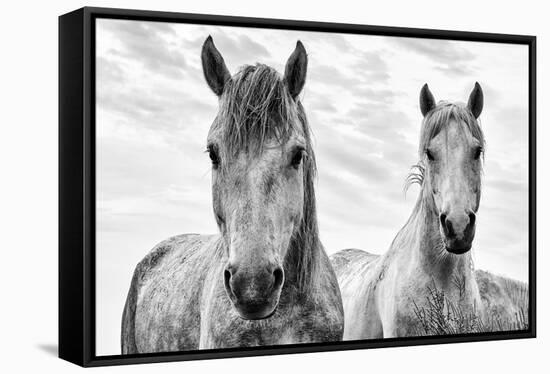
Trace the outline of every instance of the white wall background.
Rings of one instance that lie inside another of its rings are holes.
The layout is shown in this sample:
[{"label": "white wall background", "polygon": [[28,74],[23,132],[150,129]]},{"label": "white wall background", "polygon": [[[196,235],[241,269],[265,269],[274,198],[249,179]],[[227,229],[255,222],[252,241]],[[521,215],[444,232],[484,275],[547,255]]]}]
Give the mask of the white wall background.
[{"label": "white wall background", "polygon": [[545,290],[550,282],[548,273],[543,272],[548,261],[543,234],[550,221],[544,210],[549,206],[548,197],[542,193],[550,189],[550,176],[544,162],[550,160],[550,150],[542,143],[550,137],[550,131],[543,125],[549,121],[543,106],[550,98],[546,84],[548,77],[543,67],[550,64],[548,41],[550,35],[546,23],[546,12],[542,2],[528,1],[500,1],[497,6],[466,0],[444,7],[440,1],[388,1],[369,4],[343,0],[312,7],[303,2],[281,0],[273,3],[240,0],[228,1],[120,1],[112,0],[86,3],[74,1],[6,3],[2,17],[0,37],[2,49],[0,76],[0,93],[3,99],[0,144],[0,210],[2,246],[2,269],[0,273],[1,308],[0,369],[5,372],[25,372],[33,370],[69,372],[77,368],[56,358],[57,332],[57,16],[84,5],[295,19],[509,33],[534,34],[538,36],[539,59],[538,165],[538,227],[539,233],[538,248],[538,291],[539,338],[532,340],[460,344],[407,348],[282,356],[109,368],[101,368],[98,372],[143,372],[147,370],[174,372],[184,370],[188,372],[278,372],[296,369],[332,373],[344,369],[349,371],[390,372],[401,371],[429,373],[456,373],[489,371],[503,373],[513,373],[547,365],[546,353],[550,347],[550,324],[543,317],[550,315]]}]

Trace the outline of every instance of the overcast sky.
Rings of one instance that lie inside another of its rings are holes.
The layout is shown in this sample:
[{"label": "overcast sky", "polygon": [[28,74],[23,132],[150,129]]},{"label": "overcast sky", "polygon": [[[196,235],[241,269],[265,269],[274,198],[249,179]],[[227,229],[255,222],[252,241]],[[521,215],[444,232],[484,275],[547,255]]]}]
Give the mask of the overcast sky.
[{"label": "overcast sky", "polygon": [[485,93],[485,108],[480,118],[487,142],[482,198],[473,253],[476,267],[523,280],[528,276],[528,46],[368,36],[111,20],[98,20],[96,29],[97,129],[97,354],[119,354],[120,320],[133,269],[155,244],[170,236],[183,233],[215,233],[217,229],[212,213],[209,158],[205,151],[207,133],[217,111],[217,99],[204,81],[200,61],[200,48],[210,34],[233,74],[244,64],[265,63],[281,72],[298,39],[304,43],[309,57],[307,82],[301,96],[313,133],[319,173],[316,191],[321,239],[328,253],[351,247],[378,253],[385,251],[410,214],[418,192],[415,186],[404,196],[402,186],[410,166],[417,162],[417,147],[422,118],[418,106],[418,95],[422,84],[428,83],[437,100],[466,101],[475,81],[479,81]]}]

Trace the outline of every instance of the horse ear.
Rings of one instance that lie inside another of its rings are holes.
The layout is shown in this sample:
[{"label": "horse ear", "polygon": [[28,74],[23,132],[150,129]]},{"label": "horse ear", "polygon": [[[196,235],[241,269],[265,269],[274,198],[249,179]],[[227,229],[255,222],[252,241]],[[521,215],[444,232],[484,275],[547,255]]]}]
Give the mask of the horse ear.
[{"label": "horse ear", "polygon": [[212,90],[217,96],[221,96],[226,83],[231,77],[231,76],[226,66],[222,56],[215,46],[212,37],[208,36],[202,47],[201,57],[204,76],[208,84]]},{"label": "horse ear", "polygon": [[433,95],[428,87],[428,86],[427,82],[422,88],[420,93],[420,97],[419,99],[421,112],[424,117],[426,116],[428,112],[435,108],[436,105],[434,96]]},{"label": "horse ear", "polygon": [[307,69],[307,54],[305,48],[301,42],[302,41],[297,41],[296,48],[289,58],[286,65],[284,76],[284,80],[293,99],[295,99],[299,95],[305,84]]},{"label": "horse ear", "polygon": [[474,88],[469,97],[468,104],[467,103],[468,108],[472,113],[477,120],[482,111],[484,103],[484,96],[480,85],[477,81]]}]

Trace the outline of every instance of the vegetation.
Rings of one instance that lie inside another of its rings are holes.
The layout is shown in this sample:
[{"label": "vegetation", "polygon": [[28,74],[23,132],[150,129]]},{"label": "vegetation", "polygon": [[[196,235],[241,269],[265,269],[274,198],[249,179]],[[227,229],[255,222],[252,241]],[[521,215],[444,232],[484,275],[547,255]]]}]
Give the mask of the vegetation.
[{"label": "vegetation", "polygon": [[[427,287],[426,303],[420,306],[413,301],[414,313],[419,324],[417,335],[435,335],[458,334],[504,331],[525,330],[529,328],[526,306],[520,304],[518,307],[512,306],[515,311],[511,313],[502,313],[502,309],[491,306],[487,299],[482,297],[485,303],[486,317],[482,318],[478,308],[475,304],[470,308],[462,308],[447,298],[442,290],[438,290],[435,285]],[[461,296],[463,293],[464,282],[457,278],[453,282],[458,288]]]}]

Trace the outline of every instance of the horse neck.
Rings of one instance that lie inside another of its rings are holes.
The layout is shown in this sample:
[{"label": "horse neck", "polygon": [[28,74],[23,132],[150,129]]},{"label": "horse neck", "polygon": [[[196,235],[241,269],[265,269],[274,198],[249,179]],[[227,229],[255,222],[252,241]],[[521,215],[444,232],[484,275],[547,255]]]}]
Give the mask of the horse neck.
[{"label": "horse neck", "polygon": [[408,252],[418,269],[431,277],[439,283],[447,283],[452,280],[453,276],[458,276],[463,277],[467,281],[474,279],[474,273],[471,252],[460,255],[454,255],[447,252],[444,246],[439,229],[439,219],[432,196],[426,193],[423,188],[420,194],[414,209],[408,221],[394,242],[395,246]]}]

